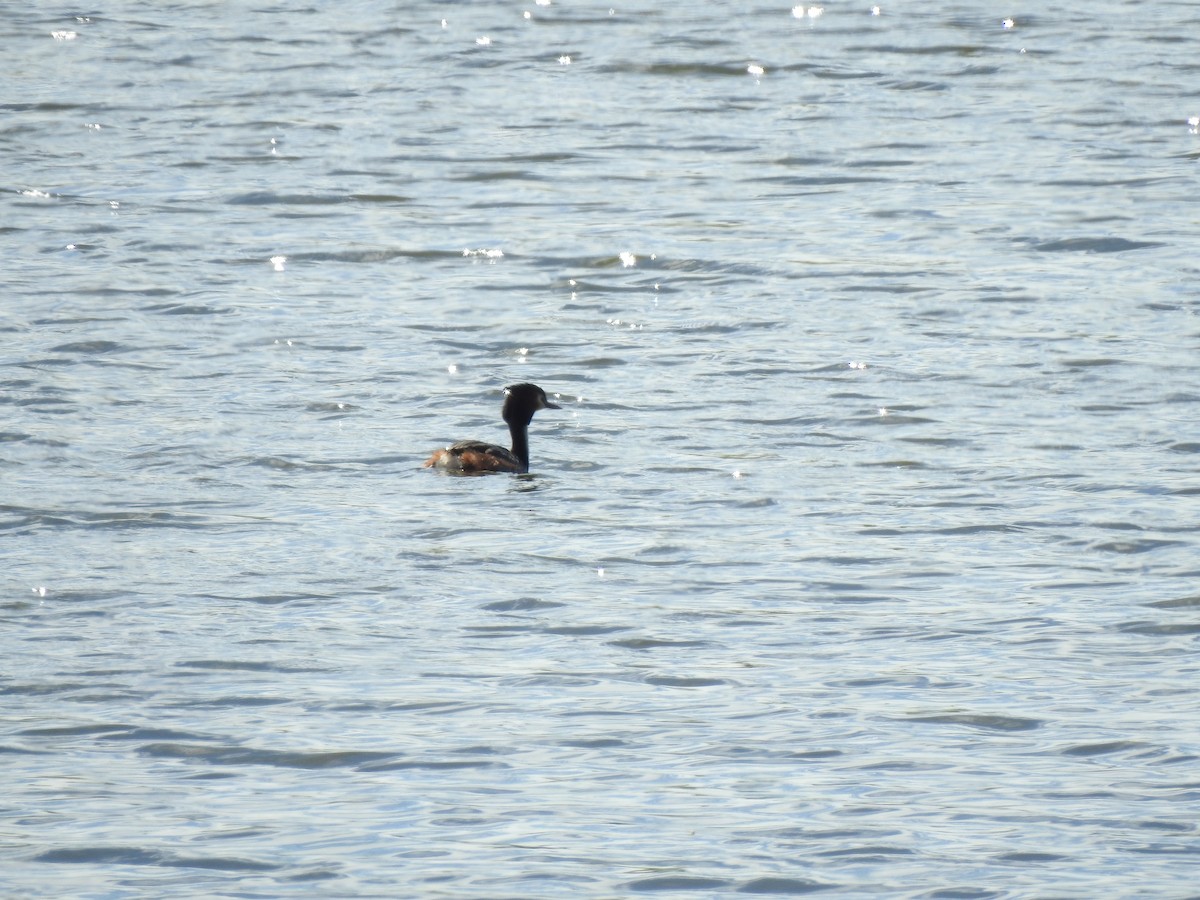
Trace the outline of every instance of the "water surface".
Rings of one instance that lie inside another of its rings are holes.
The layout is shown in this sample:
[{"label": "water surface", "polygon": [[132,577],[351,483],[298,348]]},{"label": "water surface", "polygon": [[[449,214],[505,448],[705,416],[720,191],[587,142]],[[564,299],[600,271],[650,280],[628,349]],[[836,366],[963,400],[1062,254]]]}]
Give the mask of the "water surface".
[{"label": "water surface", "polygon": [[[906,897],[1194,897],[1198,752],[1200,277],[1195,5],[1099,2],[1028,15],[983,4],[780,7],[718,2],[629,6],[530,4],[112,4],[98,12],[14,9],[1,18],[4,288],[0,390],[3,713],[5,893],[27,897],[522,897],[759,894]],[[435,446],[464,437],[503,440],[502,385],[536,381],[564,406],[534,419],[530,476],[454,479],[418,467]]]}]

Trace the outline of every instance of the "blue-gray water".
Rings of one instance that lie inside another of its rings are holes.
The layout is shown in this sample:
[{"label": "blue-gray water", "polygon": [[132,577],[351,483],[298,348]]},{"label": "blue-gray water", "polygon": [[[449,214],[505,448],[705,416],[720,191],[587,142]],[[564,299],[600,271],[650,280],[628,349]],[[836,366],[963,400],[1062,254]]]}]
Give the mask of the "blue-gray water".
[{"label": "blue-gray water", "polygon": [[[1200,853],[1200,248],[1197,3],[1091,2],[1040,13],[982,3],[826,3],[823,13],[767,3],[529,3],[112,3],[94,10],[8,3],[0,16],[3,297],[0,321],[0,759],[0,894],[6,897],[596,897],[761,894],[935,898],[1194,897]],[[532,423],[533,474],[456,480],[418,467],[432,449],[460,437],[503,439],[499,389],[518,379],[539,382],[563,404]]]}]

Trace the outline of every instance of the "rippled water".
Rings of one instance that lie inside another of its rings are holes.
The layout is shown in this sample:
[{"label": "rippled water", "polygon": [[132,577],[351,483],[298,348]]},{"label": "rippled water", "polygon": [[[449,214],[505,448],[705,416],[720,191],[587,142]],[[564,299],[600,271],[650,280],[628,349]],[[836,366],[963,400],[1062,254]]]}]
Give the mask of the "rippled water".
[{"label": "rippled water", "polygon": [[[1200,8],[1192,3],[1089,3],[1031,15],[986,4],[773,6],[720,3],[530,4],[111,4],[100,13],[10,7],[1,18],[4,290],[0,392],[2,610],[3,894],[16,897],[522,897],[758,894],[923,897],[1194,897],[1200,791],[1200,430],[1200,219],[1196,212]],[[460,437],[503,438],[499,388],[518,379],[539,382],[564,406],[533,421],[533,474],[457,480],[418,468],[431,449]]]}]

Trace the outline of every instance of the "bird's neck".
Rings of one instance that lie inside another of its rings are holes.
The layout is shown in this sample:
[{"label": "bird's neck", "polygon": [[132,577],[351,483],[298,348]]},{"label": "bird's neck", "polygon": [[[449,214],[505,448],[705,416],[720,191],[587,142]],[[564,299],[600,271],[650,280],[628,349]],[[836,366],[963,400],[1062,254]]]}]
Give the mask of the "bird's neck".
[{"label": "bird's neck", "polygon": [[529,453],[527,433],[527,426],[518,421],[508,422],[512,441],[512,453],[520,462],[522,466],[522,471],[527,471],[529,464]]}]

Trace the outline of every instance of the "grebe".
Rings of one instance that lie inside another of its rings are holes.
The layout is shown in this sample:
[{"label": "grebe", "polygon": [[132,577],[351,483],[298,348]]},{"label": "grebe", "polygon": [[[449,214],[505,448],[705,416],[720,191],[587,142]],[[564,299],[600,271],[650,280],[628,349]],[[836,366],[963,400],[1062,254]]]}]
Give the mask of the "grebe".
[{"label": "grebe", "polygon": [[561,409],[558,405],[550,401],[542,388],[529,382],[509,386],[504,389],[505,397],[502,408],[502,416],[511,431],[512,451],[501,446],[473,440],[465,440],[435,451],[425,463],[423,467],[435,467],[450,474],[467,475],[495,472],[526,473],[529,469],[529,457],[527,428],[535,412],[542,409]]}]

